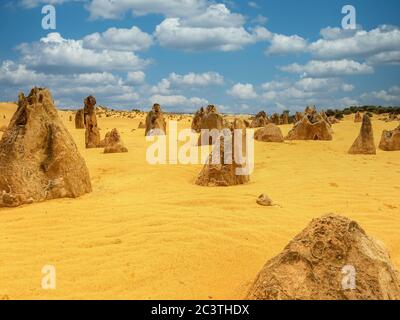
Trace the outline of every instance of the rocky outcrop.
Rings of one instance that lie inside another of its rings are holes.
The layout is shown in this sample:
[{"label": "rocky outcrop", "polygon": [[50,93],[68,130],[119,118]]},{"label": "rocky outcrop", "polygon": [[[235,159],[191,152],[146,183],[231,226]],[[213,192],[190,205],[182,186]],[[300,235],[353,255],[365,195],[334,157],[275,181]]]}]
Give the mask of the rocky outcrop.
[{"label": "rocky outcrop", "polygon": [[95,112],[96,99],[92,96],[88,96],[84,101],[84,122],[86,130],[85,133],[85,142],[86,148],[101,148],[101,140],[100,133],[97,122],[96,111]]},{"label": "rocky outcrop", "polygon": [[78,129],[85,129],[84,112],[85,111],[81,109],[77,111],[75,115],[75,128]]},{"label": "rocky outcrop", "polygon": [[372,154],[372,155],[376,154],[376,149],[374,139],[372,124],[370,118],[367,114],[364,114],[360,131],[359,135],[356,139],[351,147],[348,152],[350,154]]},{"label": "rocky outcrop", "polygon": [[332,140],[332,130],[329,124],[320,116],[316,114],[310,114],[305,116],[304,116],[302,120],[296,123],[291,131],[290,131],[285,139],[288,140]]},{"label": "rocky outcrop", "polygon": [[222,130],[226,127],[225,122],[223,118],[217,111],[216,107],[213,105],[209,105],[207,108],[205,113],[201,119],[201,125],[200,123],[201,133],[198,142],[198,146],[207,145],[212,145],[217,138],[220,134]]},{"label": "rocky outcrop", "polygon": [[160,104],[154,104],[151,111],[148,114],[146,118],[146,125],[145,134],[146,136],[151,135],[165,135],[166,133],[166,122],[163,115]]},{"label": "rocky outcrop", "polygon": [[[246,169],[247,162],[246,151],[246,132],[245,125],[242,120],[237,119],[234,123],[232,130],[228,129],[224,129],[216,141],[213,150],[199,175],[196,180],[196,184],[202,186],[214,187],[221,186],[231,186],[249,183],[250,178]],[[242,134],[240,135],[241,141],[237,140],[233,130],[234,130],[242,130]],[[235,155],[236,149],[238,154],[242,154],[240,160]]]},{"label": "rocky outcrop", "polygon": [[75,198],[91,191],[91,184],[88,169],[84,160],[81,156],[71,136],[60,119],[49,90],[40,88],[33,88],[28,97],[20,94],[18,104],[18,108],[0,142],[0,207],[14,207],[26,204],[64,197]]},{"label": "rocky outcrop", "polygon": [[382,134],[381,140],[379,146],[380,149],[386,151],[399,151],[400,149],[400,126],[395,129],[391,131],[384,130]]},{"label": "rocky outcrop", "polygon": [[104,146],[104,153],[124,153],[128,152],[128,150],[124,145],[122,141],[119,133],[117,129],[114,128],[112,131],[107,133],[103,142],[102,141],[102,146]]},{"label": "rocky outcrop", "polygon": [[281,253],[267,262],[249,290],[247,298],[257,300],[400,300],[400,288],[399,275],[395,269],[383,244],[369,237],[361,227],[356,222],[344,217],[331,214],[318,219],[314,219],[308,226],[289,243]]},{"label": "rocky outcrop", "polygon": [[254,136],[255,140],[266,142],[283,142],[284,140],[282,132],[280,128],[274,124],[273,125],[272,123],[267,125],[263,128],[258,129],[255,133]]},{"label": "rocky outcrop", "polygon": [[250,125],[251,128],[260,128],[265,126],[270,123],[270,121],[267,115],[264,111],[262,111],[258,113],[257,114],[252,121]]}]

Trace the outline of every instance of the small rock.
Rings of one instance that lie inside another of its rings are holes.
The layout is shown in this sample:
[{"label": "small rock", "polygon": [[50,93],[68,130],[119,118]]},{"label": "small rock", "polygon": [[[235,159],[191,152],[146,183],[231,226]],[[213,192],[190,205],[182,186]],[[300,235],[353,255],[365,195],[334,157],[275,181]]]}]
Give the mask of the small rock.
[{"label": "small rock", "polygon": [[257,204],[264,206],[272,206],[272,201],[267,195],[263,194],[261,194],[257,199]]}]

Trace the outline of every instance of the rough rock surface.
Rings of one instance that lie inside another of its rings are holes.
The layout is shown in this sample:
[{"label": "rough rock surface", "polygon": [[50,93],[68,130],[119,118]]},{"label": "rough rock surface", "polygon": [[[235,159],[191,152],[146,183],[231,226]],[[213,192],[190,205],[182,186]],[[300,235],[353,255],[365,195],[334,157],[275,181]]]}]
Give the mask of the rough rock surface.
[{"label": "rough rock surface", "polygon": [[151,111],[148,114],[146,118],[146,125],[145,134],[146,136],[151,135],[165,135],[166,133],[166,122],[163,115],[160,104],[154,104]]},{"label": "rough rock surface", "polygon": [[84,110],[81,109],[77,111],[75,115],[75,128],[78,129],[84,129],[85,127],[84,114]]},{"label": "rough rock surface", "polygon": [[117,129],[115,127],[112,131],[107,133],[104,140],[102,144],[104,147],[104,153],[124,153],[128,152],[128,150],[124,145],[122,141],[119,133]]},{"label": "rough rock surface", "polygon": [[289,124],[289,116],[288,112],[284,112],[282,115],[281,122],[284,126],[285,125]]},{"label": "rough rock surface", "polygon": [[295,123],[296,123],[302,120],[304,116],[304,114],[300,112],[296,112],[295,117]]},{"label": "rough rock surface", "polygon": [[372,124],[370,118],[367,114],[364,114],[362,124],[359,135],[356,139],[348,152],[351,154],[376,154],[376,149],[374,139]]},{"label": "rough rock surface", "polygon": [[262,206],[272,206],[273,204],[271,199],[265,194],[261,194],[257,199],[256,201],[257,203],[258,204]]},{"label": "rough rock surface", "polygon": [[362,122],[363,118],[360,112],[356,112],[355,116],[354,117],[354,122],[357,123]]},{"label": "rough rock surface", "polygon": [[399,275],[395,269],[383,244],[369,237],[357,223],[345,217],[331,214],[314,220],[298,235],[289,243],[281,253],[267,262],[259,274],[249,291],[247,298],[255,300],[367,300],[400,299],[400,288]]},{"label": "rough rock surface", "polygon": [[[211,187],[216,186],[230,186],[244,184],[250,181],[248,175],[239,174],[239,171],[245,167],[245,163],[237,163],[234,156],[235,152],[235,148],[242,148],[243,161],[246,161],[245,150],[246,149],[244,137],[243,135],[241,145],[238,140],[236,146],[233,134],[220,135],[219,142],[214,145],[214,148],[202,170],[197,178],[196,183],[198,185]],[[226,143],[232,147],[226,147],[225,143]],[[228,129],[224,129],[225,133],[230,130]]]},{"label": "rough rock surface", "polygon": [[201,129],[201,124],[203,116],[204,118],[205,112],[205,111],[203,107],[201,107],[195,114],[192,121],[191,128],[193,130],[196,132],[200,133]]},{"label": "rough rock surface", "polygon": [[88,96],[84,101],[84,122],[86,130],[85,133],[85,142],[86,148],[97,148],[101,147],[101,143],[100,132],[98,127],[95,107],[96,103],[96,99],[92,96]]},{"label": "rough rock surface", "polygon": [[254,136],[255,140],[266,142],[283,142],[284,140],[282,132],[280,128],[274,124],[273,125],[272,123],[267,125],[263,128],[258,129],[255,133]]},{"label": "rough rock surface", "polygon": [[85,162],[79,153],[75,143],[59,117],[49,90],[40,88],[33,88],[27,98],[20,93],[17,110],[11,120],[9,125],[0,142],[0,207],[14,207],[30,203],[65,197],[75,198],[91,191],[91,184],[88,170]]},{"label": "rough rock surface", "polygon": [[305,115],[302,120],[296,123],[291,131],[290,131],[285,139],[288,140],[332,140],[332,130],[329,124],[320,116],[316,122],[311,122],[310,117],[311,117],[313,121],[317,120],[315,115],[309,116]]},{"label": "rough rock surface", "polygon": [[265,126],[270,123],[270,121],[267,115],[264,111],[261,111],[255,116],[250,125],[251,128],[260,128]]},{"label": "rough rock surface", "polygon": [[[217,130],[222,131],[226,127],[225,122],[223,118],[217,111],[216,107],[213,105],[209,105],[207,108],[205,113],[201,119],[201,125],[200,123],[201,133],[198,142],[198,146],[207,145],[212,145],[214,141],[213,140],[213,134],[212,130]],[[214,139],[215,141],[219,134],[215,133]]]},{"label": "rough rock surface", "polygon": [[382,134],[381,140],[379,146],[380,149],[386,151],[396,151],[400,150],[400,126],[395,129],[391,131],[384,130]]},{"label": "rough rock surface", "polygon": [[281,122],[281,118],[279,114],[275,113],[271,116],[271,122],[276,125],[280,125],[282,124]]}]

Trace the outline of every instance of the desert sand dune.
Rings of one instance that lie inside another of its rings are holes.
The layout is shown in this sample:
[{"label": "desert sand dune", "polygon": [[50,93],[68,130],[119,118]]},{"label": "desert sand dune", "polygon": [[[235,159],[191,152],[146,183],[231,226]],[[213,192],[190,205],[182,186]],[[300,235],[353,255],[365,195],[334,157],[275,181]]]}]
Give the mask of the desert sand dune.
[{"label": "desert sand dune", "polygon": [[[332,212],[344,215],[357,221],[369,235],[384,242],[395,266],[400,270],[400,183],[399,152],[385,152],[379,149],[374,156],[352,156],[347,153],[349,147],[359,133],[361,124],[355,123],[352,115],[334,126],[333,141],[291,141],[278,144],[255,141],[255,169],[249,184],[219,189],[197,186],[194,182],[203,165],[169,165],[153,166],[146,163],[146,143],[143,129],[137,129],[144,117],[131,118],[98,118],[101,137],[114,128],[118,129],[129,153],[102,154],[103,149],[85,149],[85,131],[75,129],[75,123],[68,121],[73,112],[61,112],[62,120],[72,135],[89,168],[93,191],[76,199],[60,199],[14,208],[0,208],[0,298],[21,299],[90,299],[118,298],[129,299],[227,299],[243,298],[265,262],[280,253],[288,242],[309,224],[311,219]],[[57,289],[48,291],[41,289],[42,266],[55,265],[57,272]],[[0,104],[0,126],[7,125],[16,107],[9,104]],[[274,201],[275,206],[266,207],[256,204],[256,198],[264,192]],[[393,129],[393,124],[374,119],[373,124],[375,132]],[[190,128],[189,118],[185,117],[179,126]],[[280,126],[285,136],[293,125]],[[375,144],[379,144],[380,134],[375,134]]]}]

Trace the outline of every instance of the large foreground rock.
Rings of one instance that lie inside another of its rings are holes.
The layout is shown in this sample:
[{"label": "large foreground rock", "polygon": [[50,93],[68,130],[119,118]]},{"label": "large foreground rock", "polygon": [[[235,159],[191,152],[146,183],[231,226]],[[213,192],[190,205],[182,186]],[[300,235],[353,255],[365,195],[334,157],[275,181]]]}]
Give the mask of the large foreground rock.
[{"label": "large foreground rock", "polygon": [[33,88],[27,98],[21,93],[18,102],[18,108],[0,142],[0,207],[14,207],[24,204],[58,198],[68,197],[75,198],[91,191],[91,184],[88,170],[84,160],[81,156],[71,136],[60,120],[51,95],[48,89]]},{"label": "large foreground rock", "polygon": [[376,149],[374,139],[372,124],[370,118],[367,114],[364,114],[360,131],[359,135],[356,139],[348,152],[350,154],[376,154]]},{"label": "large foreground rock", "polygon": [[399,151],[400,149],[400,126],[395,129],[391,131],[384,130],[382,134],[381,140],[379,146],[380,149],[386,151]]},{"label": "large foreground rock", "polygon": [[366,300],[400,299],[400,288],[399,275],[395,269],[383,244],[372,239],[365,232],[356,222],[337,215],[330,215],[314,220],[302,232],[293,239],[279,255],[269,260],[259,274],[248,293],[247,299],[264,300]]}]

